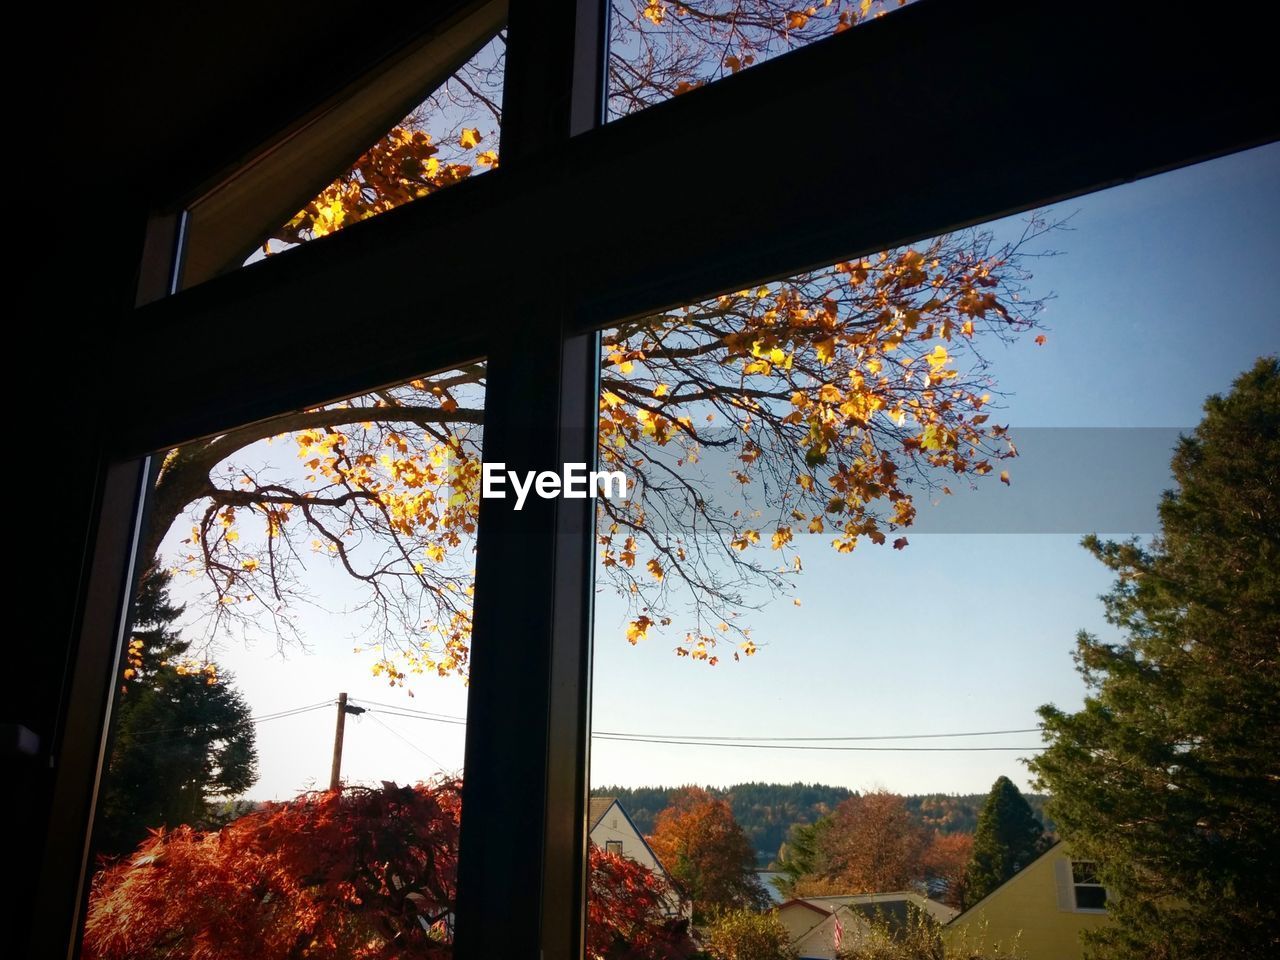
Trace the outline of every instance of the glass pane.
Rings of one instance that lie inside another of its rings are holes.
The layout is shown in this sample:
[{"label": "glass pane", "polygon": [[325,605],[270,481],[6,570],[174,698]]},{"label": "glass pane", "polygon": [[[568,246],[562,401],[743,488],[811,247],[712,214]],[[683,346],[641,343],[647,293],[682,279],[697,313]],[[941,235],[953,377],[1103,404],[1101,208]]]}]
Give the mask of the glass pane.
[{"label": "glass pane", "polygon": [[504,6],[491,3],[475,7],[450,28],[425,39],[422,45],[385,69],[384,74],[327,108],[187,208],[179,285],[185,288],[315,238],[325,236],[497,167],[505,56]]},{"label": "glass pane", "polygon": [[[1094,686],[1106,649],[1147,628],[1098,601],[1116,586],[1114,539],[1153,550],[1168,516],[1163,492],[1175,486],[1174,452],[1205,415],[1205,399],[1274,367],[1280,336],[1273,316],[1280,280],[1269,264],[1280,243],[1280,147],[1271,146],[1089,196],[1060,207],[854,259],[786,280],[738,290],[606,330],[601,361],[600,462],[632,481],[626,501],[599,501],[590,780],[593,804],[626,810],[633,873],[680,900],[677,919],[643,897],[623,916],[609,887],[592,886],[593,943],[687,935],[714,957],[733,957],[748,938],[817,958],[865,948],[919,926],[933,956],[974,918],[964,910],[1027,868],[1057,840],[1093,849],[1106,806],[1091,808],[1089,789],[1127,790],[1136,778],[1108,773],[1107,758],[1162,714],[1158,704],[1104,746],[1079,752],[1100,765],[1076,784],[1035,766],[1057,733],[1054,709],[1073,714],[1091,703],[1097,730],[1126,700]],[[984,948],[1011,947],[1026,917],[1000,914],[988,899]],[[1199,727],[1142,749],[1192,750],[1213,732]],[[603,823],[592,817],[592,875],[608,862]],[[1091,925],[1061,909],[1050,879],[1044,915]],[[1176,762],[1148,782],[1178,781]]]},{"label": "glass pane", "polygon": [[906,5],[907,0],[827,0],[813,4],[798,4],[776,0],[712,0],[688,5],[664,0],[613,0],[611,20],[608,102],[609,119],[630,114],[807,44],[841,32]]},{"label": "glass pane", "polygon": [[1072,861],[1072,868],[1073,882],[1077,884],[1095,884],[1099,883],[1097,875],[1096,864],[1089,861]]},{"label": "glass pane", "polygon": [[499,33],[443,84],[385,134],[334,181],[302,207],[294,217],[279,226],[246,263],[372,217],[497,167],[505,64],[505,31]]},{"label": "glass pane", "polygon": [[1106,908],[1107,898],[1105,888],[1100,886],[1075,886],[1076,905],[1078,909],[1102,910]]},{"label": "glass pane", "polygon": [[165,452],[150,498],[152,524],[144,544],[145,563],[115,697],[110,751],[98,808],[83,955],[98,958],[197,956],[290,957],[304,942],[311,957],[447,956],[452,933],[485,390],[485,365],[474,364],[226,432]]}]

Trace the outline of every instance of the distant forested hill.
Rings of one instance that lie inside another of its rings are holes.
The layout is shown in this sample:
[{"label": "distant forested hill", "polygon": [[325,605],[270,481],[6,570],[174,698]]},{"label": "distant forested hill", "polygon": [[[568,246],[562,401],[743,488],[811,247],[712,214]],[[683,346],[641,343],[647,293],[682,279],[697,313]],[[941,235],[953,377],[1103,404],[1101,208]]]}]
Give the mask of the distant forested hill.
[{"label": "distant forested hill", "polygon": [[[755,846],[759,863],[762,867],[773,861],[793,825],[811,823],[831,812],[841,801],[852,795],[852,791],[842,787],[806,783],[783,784],[747,783],[724,788],[708,788],[710,792],[728,799],[735,817]],[[945,833],[972,832],[986,795],[925,794],[906,797],[908,807],[928,827]],[[593,795],[618,797],[642,834],[651,834],[656,817],[679,787],[644,787],[632,788],[605,786],[593,790]],[[1049,829],[1053,826],[1043,817],[1044,796],[1025,794],[1028,803]]]}]

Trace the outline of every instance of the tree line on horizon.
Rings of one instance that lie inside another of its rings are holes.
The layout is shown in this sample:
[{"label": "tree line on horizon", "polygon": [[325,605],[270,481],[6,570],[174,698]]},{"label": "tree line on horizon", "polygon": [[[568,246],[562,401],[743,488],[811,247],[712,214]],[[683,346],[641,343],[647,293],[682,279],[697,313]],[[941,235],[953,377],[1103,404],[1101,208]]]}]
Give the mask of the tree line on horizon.
[{"label": "tree line on horizon", "polygon": [[[755,850],[757,866],[762,869],[775,868],[782,858],[793,831],[831,815],[839,804],[859,794],[845,787],[816,783],[780,783],[748,782],[724,787],[702,786],[710,795],[724,798]],[[980,813],[988,797],[986,793],[926,793],[902,795],[906,808],[925,829],[943,834],[971,834],[976,830]],[[678,793],[690,785],[626,787],[613,785],[593,788],[593,795],[617,797],[642,835],[652,834],[658,814],[669,806]],[[1047,795],[1025,792],[1022,796],[1049,833],[1054,832],[1054,823],[1045,811]]]}]

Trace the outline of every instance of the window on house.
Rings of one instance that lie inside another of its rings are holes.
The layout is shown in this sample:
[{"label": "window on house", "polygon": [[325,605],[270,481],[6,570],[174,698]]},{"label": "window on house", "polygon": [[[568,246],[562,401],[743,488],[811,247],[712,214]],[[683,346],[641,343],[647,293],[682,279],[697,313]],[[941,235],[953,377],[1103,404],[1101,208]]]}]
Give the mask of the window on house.
[{"label": "window on house", "polygon": [[1097,863],[1090,861],[1072,861],[1071,865],[1075,907],[1079,910],[1105,910],[1107,899],[1106,890],[1097,876]]},{"label": "window on house", "polygon": [[623,845],[622,841],[614,840],[610,840],[605,843],[606,853],[621,855],[623,851]]}]

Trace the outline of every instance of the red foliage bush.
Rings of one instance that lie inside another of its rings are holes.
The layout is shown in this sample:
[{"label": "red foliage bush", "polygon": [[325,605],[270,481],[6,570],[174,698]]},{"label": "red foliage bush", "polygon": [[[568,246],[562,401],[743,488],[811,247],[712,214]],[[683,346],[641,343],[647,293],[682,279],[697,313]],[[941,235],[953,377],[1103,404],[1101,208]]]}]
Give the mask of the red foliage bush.
[{"label": "red foliage bush", "polygon": [[[105,866],[94,878],[83,945],[85,960],[294,960],[389,960],[449,957],[457,867],[460,783],[441,781],[412,787],[348,788],[341,792],[316,792],[247,815],[212,833],[184,827],[152,833],[129,858]],[[693,952],[684,921],[669,916],[673,895],[665,880],[640,864],[592,847],[587,953],[595,960],[676,960]]]}]

